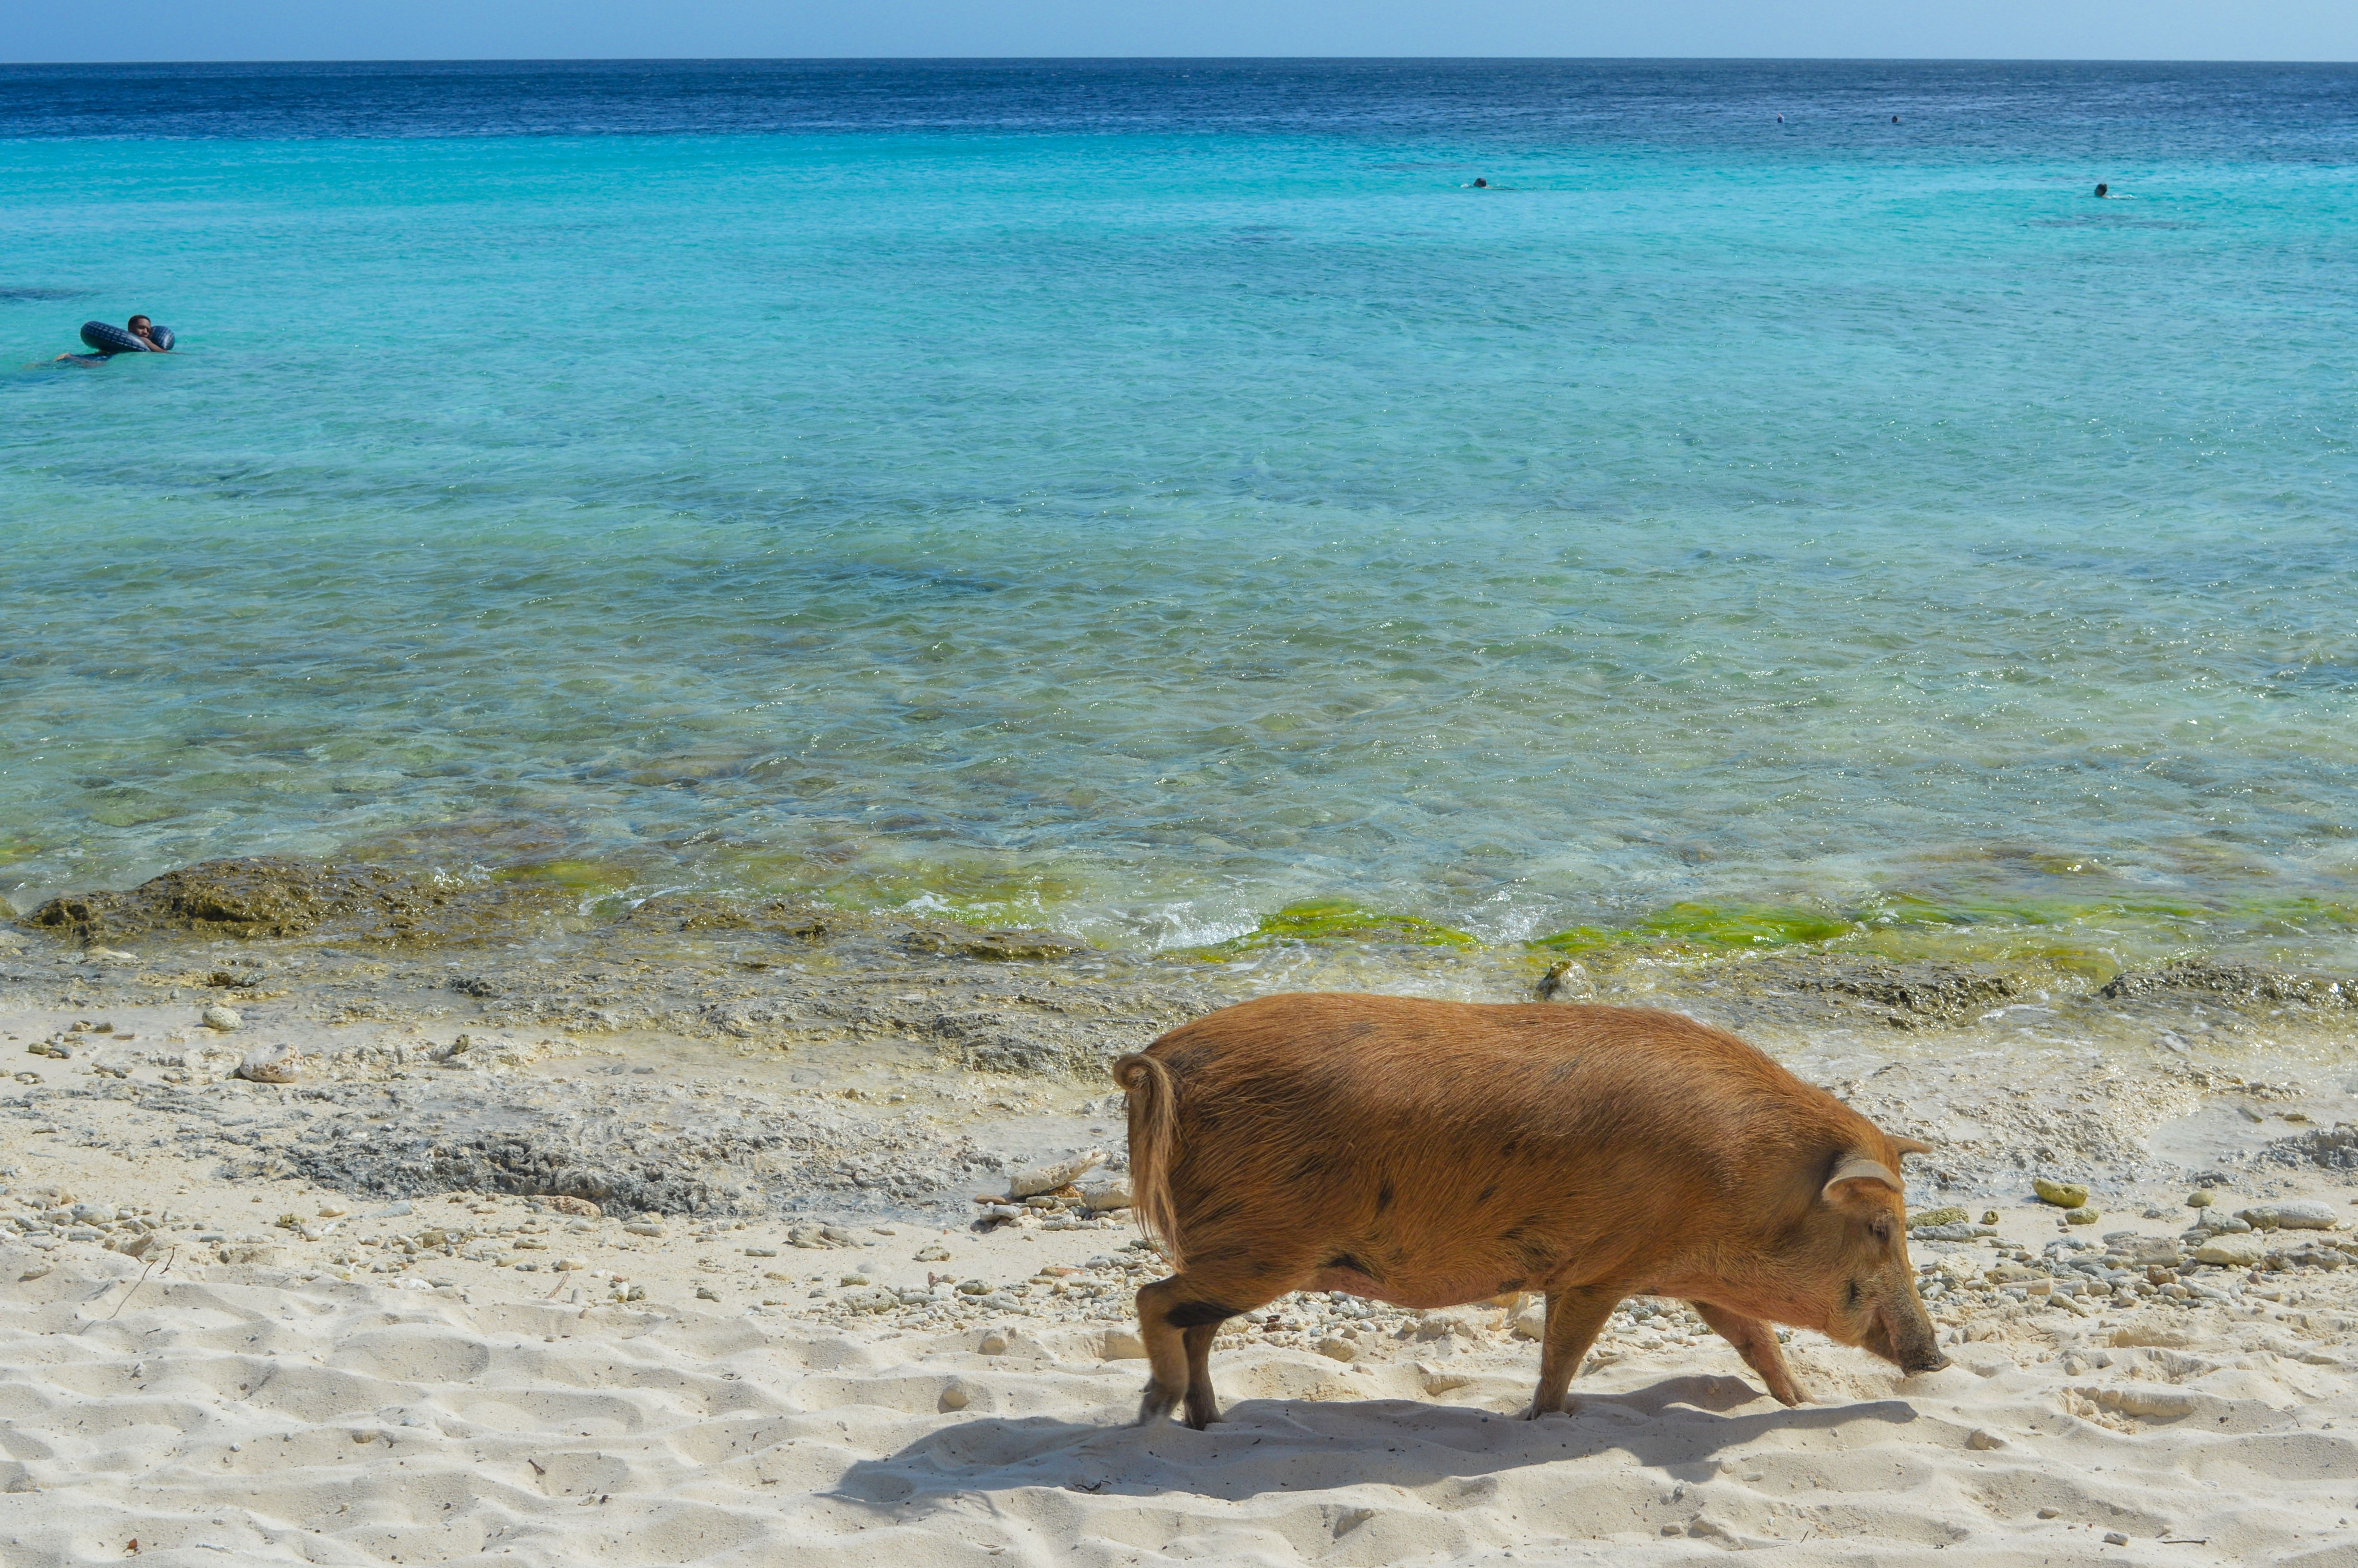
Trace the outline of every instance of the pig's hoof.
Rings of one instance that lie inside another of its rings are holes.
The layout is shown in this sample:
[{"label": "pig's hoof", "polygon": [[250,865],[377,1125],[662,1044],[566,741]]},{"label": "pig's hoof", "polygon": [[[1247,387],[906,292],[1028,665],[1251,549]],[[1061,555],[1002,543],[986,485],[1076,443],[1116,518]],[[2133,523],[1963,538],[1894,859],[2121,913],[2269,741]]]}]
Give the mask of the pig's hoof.
[{"label": "pig's hoof", "polygon": [[1136,1425],[1146,1426],[1166,1418],[1178,1402],[1178,1395],[1157,1382],[1150,1381],[1142,1396]]},{"label": "pig's hoof", "polygon": [[1566,1404],[1563,1402],[1543,1406],[1535,1400],[1524,1411],[1521,1420],[1536,1421],[1550,1415],[1569,1414]]},{"label": "pig's hoof", "polygon": [[1211,1424],[1222,1422],[1224,1418],[1216,1401],[1207,1396],[1199,1400],[1192,1390],[1184,1403],[1184,1419],[1186,1425],[1195,1430],[1201,1431]]}]

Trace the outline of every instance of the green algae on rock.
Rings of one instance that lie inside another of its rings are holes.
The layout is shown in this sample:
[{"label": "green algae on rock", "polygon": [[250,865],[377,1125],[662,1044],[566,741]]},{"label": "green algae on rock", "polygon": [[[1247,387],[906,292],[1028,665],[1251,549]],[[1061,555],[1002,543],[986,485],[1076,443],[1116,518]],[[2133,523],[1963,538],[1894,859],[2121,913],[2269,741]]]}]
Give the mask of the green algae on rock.
[{"label": "green algae on rock", "polygon": [[212,860],[163,874],[132,889],[60,895],[38,907],[23,924],[95,945],[160,934],[256,938],[294,936],[328,929],[365,940],[421,945],[476,940],[501,934],[546,909],[546,902],[503,886],[448,883],[380,867],[337,865],[270,856]]},{"label": "green algae on rock", "polygon": [[1628,926],[1616,929],[1582,925],[1534,939],[1532,946],[1570,953],[1620,945],[1692,945],[1712,948],[1743,948],[1825,943],[1860,930],[1857,920],[1827,912],[1789,906],[1752,905],[1718,906],[1682,902]]},{"label": "green algae on rock", "polygon": [[1473,949],[1480,945],[1473,935],[1418,916],[1369,910],[1348,900],[1334,899],[1296,903],[1261,918],[1253,931],[1206,949],[1206,955],[1217,958],[1255,951],[1284,942],[1354,941],[1369,944]]},{"label": "green algae on rock", "polygon": [[912,952],[1002,962],[1050,960],[1067,957],[1085,950],[1090,946],[1079,937],[1050,931],[1019,928],[972,928],[946,923],[930,923],[912,927],[902,939],[903,946]]}]

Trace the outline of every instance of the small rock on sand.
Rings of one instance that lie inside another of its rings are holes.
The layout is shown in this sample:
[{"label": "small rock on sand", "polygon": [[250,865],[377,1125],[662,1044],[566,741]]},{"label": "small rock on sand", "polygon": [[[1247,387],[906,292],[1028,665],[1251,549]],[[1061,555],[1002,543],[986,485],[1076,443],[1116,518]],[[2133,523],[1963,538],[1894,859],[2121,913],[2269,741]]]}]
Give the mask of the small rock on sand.
[{"label": "small rock on sand", "polygon": [[237,1076],[249,1081],[270,1084],[284,1084],[295,1082],[302,1074],[304,1060],[300,1053],[289,1044],[259,1048],[246,1054],[237,1069]]},{"label": "small rock on sand", "polygon": [[1132,1197],[1130,1181],[1127,1176],[1115,1176],[1083,1188],[1081,1192],[1081,1202],[1085,1209],[1094,1212],[1102,1212],[1127,1209],[1131,1206]]},{"label": "small rock on sand", "polygon": [[2034,1178],[2032,1185],[2036,1194],[2044,1202],[2064,1209],[2078,1209],[2089,1203],[2090,1192],[2084,1184],[2062,1182],[2041,1176]]},{"label": "small rock on sand", "polygon": [[1980,1451],[1993,1451],[2006,1447],[2006,1440],[1996,1433],[1986,1428],[1976,1428],[1968,1434],[1965,1445],[1970,1449]]},{"label": "small rock on sand", "polygon": [[220,1033],[235,1032],[242,1024],[242,1015],[234,1009],[216,1003],[206,1006],[200,1013],[200,1022],[205,1027]]},{"label": "small rock on sand", "polygon": [[970,1395],[962,1386],[954,1383],[943,1389],[937,1402],[940,1411],[948,1412],[965,1410],[970,1402]]},{"label": "small rock on sand", "polygon": [[1347,1363],[1356,1359],[1359,1353],[1359,1346],[1355,1341],[1332,1336],[1321,1339],[1316,1347],[1319,1354],[1336,1361]]},{"label": "small rock on sand", "polygon": [[2215,1236],[2194,1253],[2195,1261],[2234,1268],[2251,1268],[2266,1256],[2266,1244],[2255,1236]]},{"label": "small rock on sand", "polygon": [[1073,1183],[1077,1177],[1105,1162],[1107,1157],[1103,1150],[1091,1150],[1065,1160],[1020,1171],[1011,1180],[1008,1195],[1011,1198],[1019,1199],[1048,1193]]},{"label": "small rock on sand", "polygon": [[2290,1200],[2255,1205],[2238,1211],[2237,1217],[2259,1230],[2286,1229],[2328,1230],[2335,1227],[2338,1216],[2331,1206],[2320,1200]]},{"label": "small rock on sand", "polygon": [[564,1195],[556,1195],[544,1197],[541,1201],[548,1208],[557,1212],[595,1218],[602,1216],[602,1208],[596,1203],[588,1199]]},{"label": "small rock on sand", "polygon": [[1910,1230],[1925,1227],[1965,1224],[1969,1218],[1967,1211],[1961,1206],[1946,1206],[1927,1210],[1909,1216],[1907,1224]]}]

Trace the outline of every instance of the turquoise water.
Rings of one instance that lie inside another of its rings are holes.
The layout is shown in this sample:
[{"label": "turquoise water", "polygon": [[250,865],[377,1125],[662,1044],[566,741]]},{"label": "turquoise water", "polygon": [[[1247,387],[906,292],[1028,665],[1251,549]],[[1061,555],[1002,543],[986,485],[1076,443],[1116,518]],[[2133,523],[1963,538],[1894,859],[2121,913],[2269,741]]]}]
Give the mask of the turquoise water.
[{"label": "turquoise water", "polygon": [[[678,885],[778,890],[1062,924],[1117,944],[1211,943],[1305,899],[1420,916],[1493,940],[1635,927],[1750,944],[1881,922],[1985,937],[2345,953],[2358,832],[2353,422],[2358,336],[2358,70],[2170,68],[1516,67],[759,68],[149,74],[118,103],[70,71],[0,72],[0,890],[16,903],[227,853],[346,854],[565,880],[592,903]],[[53,367],[81,319],[142,310],[179,331],[174,355]]]}]

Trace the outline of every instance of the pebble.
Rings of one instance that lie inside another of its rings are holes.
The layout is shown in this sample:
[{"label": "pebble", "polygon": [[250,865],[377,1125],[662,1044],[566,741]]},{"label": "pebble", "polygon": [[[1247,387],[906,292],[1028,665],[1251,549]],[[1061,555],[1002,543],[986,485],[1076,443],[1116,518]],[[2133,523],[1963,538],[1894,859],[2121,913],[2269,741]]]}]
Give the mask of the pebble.
[{"label": "pebble", "polygon": [[2042,1201],[2067,1210],[2081,1208],[2088,1203],[2090,1195],[2088,1187],[2083,1184],[2061,1182],[2042,1176],[2033,1178],[2033,1190]]},{"label": "pebble", "polygon": [[2128,1543],[2128,1538],[2125,1533],[2117,1531],[2109,1531],[2104,1537],[2104,1543],[2108,1545],[2124,1546]]},{"label": "pebble", "polygon": [[553,1267],[561,1271],[568,1271],[583,1270],[588,1267],[588,1260],[582,1257],[575,1256],[559,1259]]},{"label": "pebble", "polygon": [[913,1260],[925,1262],[947,1261],[952,1258],[948,1249],[936,1242],[925,1247],[914,1255]]},{"label": "pebble", "polygon": [[1116,1176],[1083,1188],[1081,1194],[1083,1207],[1092,1212],[1101,1212],[1129,1209],[1132,1203],[1131,1188],[1128,1176]]},{"label": "pebble", "polygon": [[2188,1206],[2198,1208],[2205,1208],[2212,1206],[2215,1200],[2213,1195],[2209,1190],[2198,1189],[2189,1194],[2184,1201]]},{"label": "pebble", "polygon": [[2227,1267],[2249,1268],[2259,1263],[2267,1250],[2266,1244],[2255,1236],[2215,1236],[2195,1251],[2195,1261]]},{"label": "pebble", "polygon": [[720,1299],[718,1293],[708,1287],[705,1286],[698,1286],[695,1292],[696,1299],[718,1303]]},{"label": "pebble", "polygon": [[1994,1451],[2007,1447],[2006,1441],[1997,1433],[1986,1428],[1976,1428],[1968,1434],[1966,1444],[1969,1449],[1980,1451]]},{"label": "pebble", "polygon": [[2326,1230],[2335,1227],[2337,1214],[2331,1205],[2318,1200],[2288,1200],[2257,1205],[2237,1211],[2237,1217],[2260,1230],[2282,1228],[2290,1229]]},{"label": "pebble", "polygon": [[[249,1081],[269,1084],[286,1084],[295,1082],[304,1072],[304,1057],[291,1044],[259,1048],[247,1054],[237,1069],[237,1076]],[[227,1028],[236,1027],[233,1021]]]},{"label": "pebble", "polygon": [[1007,1196],[1017,1200],[1047,1193],[1071,1184],[1079,1176],[1104,1162],[1107,1157],[1104,1151],[1093,1149],[1063,1161],[1019,1171],[1011,1180]]},{"label": "pebble", "polygon": [[1006,1354],[1009,1348],[1009,1340],[1003,1333],[993,1331],[983,1336],[978,1347],[980,1354],[987,1356],[999,1356]]},{"label": "pebble", "polygon": [[1969,1218],[1968,1212],[1961,1206],[1948,1206],[1927,1210],[1909,1217],[1908,1227],[1912,1230],[1921,1227],[1965,1224]]},{"label": "pebble", "polygon": [[775,1249],[763,1248],[748,1248],[743,1250],[743,1255],[750,1258],[773,1259],[780,1255]]},{"label": "pebble", "polygon": [[1336,1361],[1347,1363],[1356,1359],[1359,1353],[1359,1346],[1355,1341],[1337,1336],[1327,1336],[1320,1340],[1316,1346],[1318,1354]]},{"label": "pebble", "polygon": [[2068,1210],[2065,1216],[2066,1222],[2072,1225],[2088,1225],[2095,1223],[2102,1217],[2100,1211],[2085,1206]]},{"label": "pebble", "polygon": [[220,1033],[235,1032],[242,1024],[242,1016],[235,1009],[216,1003],[206,1006],[201,1011],[200,1021],[203,1026]]},{"label": "pebble", "polygon": [[965,1410],[970,1402],[970,1397],[967,1390],[959,1385],[953,1383],[944,1389],[939,1397],[938,1407],[944,1413]]},{"label": "pebble", "polygon": [[1592,978],[1585,967],[1577,961],[1568,958],[1560,960],[1551,966],[1534,988],[1537,996],[1545,1000],[1577,1001],[1592,996],[1595,989]]},{"label": "pebble", "polygon": [[643,1237],[660,1238],[666,1234],[665,1227],[661,1223],[650,1220],[633,1220],[625,1222],[622,1228],[627,1233]]},{"label": "pebble", "polygon": [[596,1203],[588,1199],[564,1195],[546,1195],[540,1200],[546,1207],[557,1212],[595,1218],[602,1217],[602,1208]]}]

